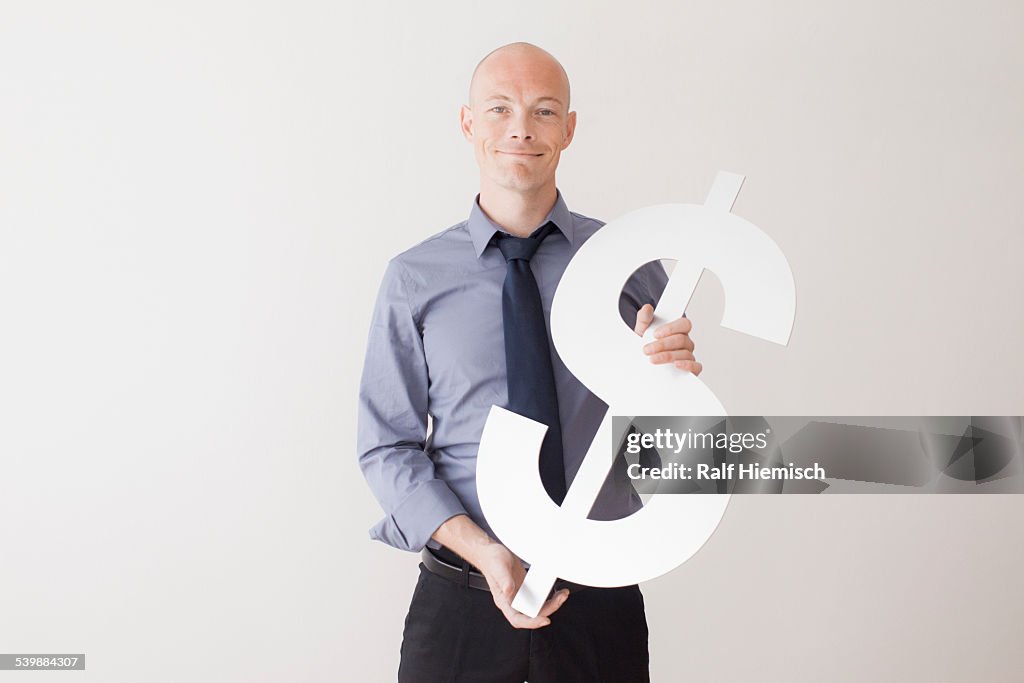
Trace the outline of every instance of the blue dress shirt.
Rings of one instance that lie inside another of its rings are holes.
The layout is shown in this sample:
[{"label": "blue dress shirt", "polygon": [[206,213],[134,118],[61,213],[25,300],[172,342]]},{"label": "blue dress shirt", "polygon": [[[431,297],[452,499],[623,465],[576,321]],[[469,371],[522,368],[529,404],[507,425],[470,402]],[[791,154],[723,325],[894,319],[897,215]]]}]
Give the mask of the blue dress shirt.
[{"label": "blue dress shirt", "polygon": [[[360,389],[357,444],[359,467],[387,515],[370,530],[370,537],[403,550],[420,551],[425,546],[440,547],[430,536],[448,519],[463,512],[494,537],[482,513],[476,490],[475,467],[480,436],[492,405],[508,406],[501,298],[507,265],[491,238],[500,228],[481,210],[477,194],[469,218],[429,238],[392,259],[386,268],[372,317]],[[608,407],[570,373],[551,346],[562,433],[566,481],[570,486]],[[559,190],[556,202],[540,226],[552,220],[558,228],[542,243],[531,261],[548,319],[555,288],[572,255],[605,223],[569,211]],[[642,267],[628,282],[618,303],[624,323],[632,329],[637,311],[644,303],[657,304],[668,277],[658,262]],[[595,519],[617,519],[641,507],[641,502],[626,478],[610,476],[588,517]]]}]

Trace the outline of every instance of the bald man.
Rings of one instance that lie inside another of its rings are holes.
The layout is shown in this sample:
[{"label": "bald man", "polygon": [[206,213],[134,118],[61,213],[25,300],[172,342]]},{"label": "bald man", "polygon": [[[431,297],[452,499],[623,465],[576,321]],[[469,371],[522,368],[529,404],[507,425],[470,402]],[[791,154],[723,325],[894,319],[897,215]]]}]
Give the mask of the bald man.
[{"label": "bald man", "polygon": [[[461,131],[473,146],[481,183],[468,218],[403,252],[388,263],[373,314],[360,392],[358,446],[360,467],[387,516],[371,529],[370,537],[403,550],[421,553],[420,573],[405,623],[398,680],[419,682],[462,681],[523,682],[612,681],[620,683],[649,680],[646,616],[639,587],[591,588],[559,582],[537,617],[530,618],[510,605],[527,572],[523,562],[496,538],[482,514],[475,487],[475,458],[490,406],[510,406],[510,346],[528,342],[507,334],[509,278],[528,277],[539,299],[541,366],[549,363],[558,416],[549,420],[561,434],[557,477],[570,484],[608,407],[570,374],[555,352],[544,328],[557,282],[573,254],[604,223],[569,211],[554,178],[560,156],[573,140],[577,116],[570,108],[570,85],[565,70],[551,54],[529,43],[511,43],[490,53],[475,67],[468,102],[460,111]],[[618,303],[622,316],[641,336],[653,319],[654,306],[668,279],[659,264],[648,264],[628,282]],[[697,375],[703,369],[694,356],[690,321],[683,317],[656,329],[657,340],[642,348],[652,363],[672,363]],[[614,467],[589,516],[593,519],[618,519],[641,507],[640,499],[619,468]],[[514,273],[505,243],[530,243],[529,272]]]}]

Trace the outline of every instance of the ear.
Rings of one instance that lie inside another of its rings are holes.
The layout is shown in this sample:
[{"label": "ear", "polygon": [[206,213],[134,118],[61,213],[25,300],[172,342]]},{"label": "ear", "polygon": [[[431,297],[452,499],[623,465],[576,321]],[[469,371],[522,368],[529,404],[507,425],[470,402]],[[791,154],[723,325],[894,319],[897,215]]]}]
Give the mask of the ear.
[{"label": "ear", "polygon": [[472,124],[473,126],[472,111],[469,105],[463,105],[460,109],[460,125],[463,135],[469,141],[473,140]]},{"label": "ear", "polygon": [[576,123],[577,116],[575,110],[569,113],[566,122],[566,135],[561,149],[563,150],[567,148],[573,139]]}]

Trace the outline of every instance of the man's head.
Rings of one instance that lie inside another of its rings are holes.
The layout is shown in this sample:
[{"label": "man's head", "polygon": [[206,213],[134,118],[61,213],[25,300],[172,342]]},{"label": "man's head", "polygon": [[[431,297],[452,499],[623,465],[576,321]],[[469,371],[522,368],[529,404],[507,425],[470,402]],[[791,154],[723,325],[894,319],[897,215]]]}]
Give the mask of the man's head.
[{"label": "man's head", "polygon": [[531,193],[549,184],[553,185],[560,154],[572,141],[577,113],[569,111],[570,86],[566,72],[553,56],[532,44],[519,42],[500,47],[483,58],[474,71],[470,87],[469,104],[462,107],[460,117],[463,134],[474,146],[476,159],[481,171],[481,184],[488,183],[509,191]]}]

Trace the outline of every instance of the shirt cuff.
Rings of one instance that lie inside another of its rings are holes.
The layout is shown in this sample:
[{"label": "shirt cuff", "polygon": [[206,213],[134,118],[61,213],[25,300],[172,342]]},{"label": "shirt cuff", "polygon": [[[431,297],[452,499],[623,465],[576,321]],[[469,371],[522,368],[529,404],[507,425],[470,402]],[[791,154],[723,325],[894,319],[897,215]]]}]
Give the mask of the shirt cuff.
[{"label": "shirt cuff", "polygon": [[[394,511],[371,528],[369,534],[371,539],[378,540],[402,550],[419,552],[427,545],[436,529],[450,518],[460,514],[467,514],[461,502],[444,481],[439,479],[432,479],[423,483],[404,499]],[[432,547],[438,546],[433,542]]]}]

